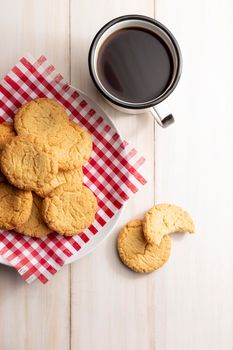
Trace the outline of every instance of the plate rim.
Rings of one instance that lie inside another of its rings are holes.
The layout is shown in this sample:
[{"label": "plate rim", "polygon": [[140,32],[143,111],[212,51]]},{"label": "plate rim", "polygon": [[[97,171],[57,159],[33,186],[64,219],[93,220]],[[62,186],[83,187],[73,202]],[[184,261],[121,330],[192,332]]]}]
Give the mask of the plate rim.
[{"label": "plate rim", "polygon": [[[105,241],[112,233],[114,229],[118,223],[121,216],[126,203],[124,202],[120,209],[113,217],[110,221],[113,220],[112,225],[110,223],[110,227],[107,233],[100,238],[99,239],[99,234],[95,236],[78,251],[73,255],[65,261],[64,265],[70,264],[78,260],[91,253]],[[68,85],[80,94],[86,101],[92,105],[96,112],[102,116],[111,126],[118,134],[122,142],[123,142],[122,138],[115,124],[112,120],[98,103],[96,102],[85,93],[81,90],[77,88],[70,84]],[[0,256],[0,264],[5,265],[11,267],[15,267],[9,263],[1,254]],[[93,244],[93,240],[96,240],[96,243]],[[107,224],[101,229],[106,228]]]}]

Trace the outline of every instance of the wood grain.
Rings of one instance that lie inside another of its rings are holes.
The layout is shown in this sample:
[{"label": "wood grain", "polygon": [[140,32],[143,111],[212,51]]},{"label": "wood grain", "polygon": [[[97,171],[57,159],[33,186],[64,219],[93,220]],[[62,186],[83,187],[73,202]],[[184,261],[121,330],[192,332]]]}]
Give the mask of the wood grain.
[{"label": "wood grain", "polygon": [[[93,253],[69,267],[65,267],[45,287],[37,282],[29,286],[25,284],[13,269],[0,265],[0,350],[55,350],[123,349],[130,350],[233,350],[232,330],[233,326],[233,257],[232,253],[233,239],[232,231],[233,165],[232,151],[233,147],[232,91],[233,69],[232,15],[233,7],[231,0],[213,1],[157,0],[100,0],[96,2],[89,0],[0,0],[0,25],[2,36],[0,42],[0,78],[6,73],[21,55],[30,52],[36,56],[42,53],[48,57],[73,85],[88,93],[108,112],[124,137],[146,157],[147,186],[129,201],[118,226],[109,238]],[[104,23],[117,16],[131,13],[138,13],[155,17],[170,28],[180,43],[184,59],[184,68],[180,83],[168,102],[177,122],[166,131],[154,126],[154,121],[148,114],[127,117],[108,106],[95,90],[88,73],[87,56],[90,43],[95,33]],[[160,270],[150,275],[138,275],[126,269],[118,259],[115,246],[117,233],[128,220],[141,216],[155,202],[174,202],[188,209],[193,216],[197,227],[197,235],[172,235],[172,254],[168,263]]]},{"label": "wood grain", "polygon": [[[64,350],[69,349],[70,337],[70,267],[65,267],[45,287],[38,282],[28,286],[13,269],[0,266],[0,350],[7,350],[31,349],[36,350]],[[0,22],[2,37],[0,41],[1,59],[1,78],[14,65],[18,58],[28,52],[36,56],[43,53],[53,62],[64,75],[69,79],[69,1],[60,0],[24,1],[0,1],[1,12],[0,17]]]},{"label": "wood grain", "polygon": [[147,158],[146,169],[148,183],[146,187],[130,200],[116,229],[105,243],[89,256],[82,260],[72,265],[72,288],[71,292],[72,308],[71,328],[72,334],[71,349],[93,349],[97,350],[108,349],[153,349],[155,341],[154,336],[155,319],[154,298],[154,276],[139,276],[127,270],[120,262],[116,253],[115,242],[119,230],[128,220],[142,215],[147,208],[152,205],[154,198],[154,120],[149,115],[133,116],[127,116],[113,109],[107,104],[103,100],[96,91],[88,74],[87,61],[88,50],[92,39],[99,28],[105,23],[115,17],[129,13],[140,13],[153,16],[154,10],[153,0],[142,1],[110,1],[102,0],[98,1],[98,8],[103,11],[90,11],[94,3],[90,0],[81,2],[71,1],[71,70],[72,84],[79,87],[84,91],[89,93],[106,110],[118,127],[123,137],[132,143]]},{"label": "wood grain", "polygon": [[176,117],[176,124],[164,133],[158,128],[156,148],[156,200],[176,202],[189,210],[194,217],[197,229],[197,236],[173,237],[172,255],[167,268],[167,273],[161,270],[157,276],[155,305],[156,309],[156,327],[155,338],[156,349],[201,350],[199,349],[228,350],[233,349],[233,300],[231,296],[233,291],[233,257],[232,253],[233,239],[232,233],[233,193],[233,159],[232,155],[233,145],[233,124],[232,113],[233,107],[232,90],[233,68],[233,43],[231,39],[233,31],[232,16],[232,2],[225,0],[220,3],[216,1],[201,1],[189,2],[182,0],[174,2],[167,0],[156,0],[156,12],[158,19],[168,25],[177,37],[183,52],[184,64],[181,82],[170,99],[170,105]]}]

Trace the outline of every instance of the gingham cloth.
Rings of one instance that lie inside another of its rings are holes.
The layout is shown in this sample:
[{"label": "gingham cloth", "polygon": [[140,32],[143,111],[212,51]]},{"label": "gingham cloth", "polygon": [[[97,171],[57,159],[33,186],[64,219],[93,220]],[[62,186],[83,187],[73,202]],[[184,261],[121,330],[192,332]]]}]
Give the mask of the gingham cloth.
[{"label": "gingham cloth", "polygon": [[67,84],[63,78],[47,60],[43,55],[37,59],[30,57],[22,57],[0,84],[0,122],[12,120],[17,109],[27,101],[40,97],[54,98],[60,102],[66,109],[69,116],[92,134],[93,144],[93,150],[91,158],[84,168],[84,182],[96,195],[99,208],[94,223],[80,235],[67,238],[54,233],[42,239],[26,237],[11,231],[0,231],[0,254],[19,272],[23,279],[29,283],[38,278],[44,284],[63,266],[67,259],[81,251],[92,239],[96,235],[101,234],[101,230],[109,220],[112,220],[114,216],[128,199],[130,195],[136,192],[146,181],[138,170],[144,162],[144,158],[139,156],[136,150],[130,147],[126,142],[122,142],[120,137],[115,131],[113,127],[107,123],[103,116],[95,110],[96,105],[86,101],[84,95]]}]

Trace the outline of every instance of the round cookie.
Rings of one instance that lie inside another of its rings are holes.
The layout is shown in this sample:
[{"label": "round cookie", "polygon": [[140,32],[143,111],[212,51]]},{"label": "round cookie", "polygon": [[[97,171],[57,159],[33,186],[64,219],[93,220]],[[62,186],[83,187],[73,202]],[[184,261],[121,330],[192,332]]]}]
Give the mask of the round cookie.
[{"label": "round cookie", "polygon": [[28,219],[30,215],[32,206],[32,193],[28,191],[23,191],[16,188],[7,183],[1,182],[0,185],[0,227],[7,230],[14,229],[18,225],[25,223]]},{"label": "round cookie", "polygon": [[[2,151],[6,144],[10,142],[16,135],[15,130],[14,132],[14,127],[12,122],[4,122],[0,124],[0,159],[1,157]],[[6,180],[4,176],[0,170],[0,182],[2,182]]]},{"label": "round cookie", "polygon": [[90,159],[93,145],[92,142],[91,136],[87,131],[82,128],[76,123],[74,121],[70,120],[70,126],[78,133],[80,133],[82,141],[82,145],[78,144],[77,143],[77,147],[82,157],[83,161],[83,163],[87,162]]},{"label": "round cookie", "polygon": [[36,190],[37,195],[43,198],[44,198],[53,190],[62,184],[67,183],[65,184],[74,185],[78,185],[82,184],[83,180],[83,174],[82,167],[75,169],[66,171],[60,170],[57,174],[50,182],[46,182],[43,186]]},{"label": "round cookie", "polygon": [[63,184],[50,193],[43,201],[42,212],[43,217],[48,226],[53,230],[63,235],[70,236],[77,234],[91,225],[94,220],[97,209],[97,202],[96,198],[90,189],[82,185],[79,186]]},{"label": "round cookie", "polygon": [[92,142],[90,134],[73,122],[71,121],[68,127],[63,129],[62,134],[61,132],[62,138],[56,143],[53,141],[52,151],[54,155],[58,162],[59,169],[67,171],[67,170],[71,170],[79,167],[87,161],[90,157],[92,149]]},{"label": "round cookie", "polygon": [[58,166],[56,161],[52,157],[50,150],[46,145],[46,140],[38,140],[30,136],[24,137],[16,136],[11,142],[7,144],[2,152],[1,159],[1,170],[8,180],[11,183],[18,188],[28,190],[36,190],[43,186],[46,182],[51,180],[58,173]]},{"label": "round cookie", "polygon": [[188,213],[181,208],[175,205],[167,204],[157,204],[147,212],[144,219],[143,226],[144,235],[146,239],[149,243],[155,243],[159,245],[164,235],[176,232],[184,232],[195,233],[195,228],[192,219]]},{"label": "round cookie", "polygon": [[164,236],[159,247],[155,244],[150,244],[145,240],[143,232],[142,220],[133,220],[126,225],[119,234],[117,243],[119,255],[123,263],[131,269],[136,272],[151,272],[159,268],[166,263],[170,255],[171,244],[169,236]]},{"label": "round cookie", "polygon": [[34,237],[42,237],[48,235],[51,231],[47,226],[44,221],[41,214],[42,200],[42,199],[35,194],[33,194],[33,202],[32,206],[31,213],[27,221],[21,225],[17,225],[15,228],[15,232],[16,231],[27,236]]},{"label": "round cookie", "polygon": [[69,124],[69,119],[63,106],[54,100],[46,98],[40,98],[31,101],[23,105],[17,112],[14,119],[14,126],[16,131],[18,135],[31,135],[37,137],[41,137],[43,134],[43,137],[48,138],[48,142],[55,142],[61,137],[61,133]]},{"label": "round cookie", "polygon": [[10,142],[16,135],[15,130],[14,132],[14,127],[12,122],[4,122],[0,124],[0,150],[2,150],[8,142]]}]

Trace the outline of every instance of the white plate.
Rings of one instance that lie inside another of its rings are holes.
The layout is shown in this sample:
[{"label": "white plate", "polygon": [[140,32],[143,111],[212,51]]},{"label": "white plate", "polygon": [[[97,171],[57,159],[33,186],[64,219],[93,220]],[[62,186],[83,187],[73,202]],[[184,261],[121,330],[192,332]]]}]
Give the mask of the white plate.
[{"label": "white plate", "polygon": [[[90,241],[83,246],[80,251],[77,252],[77,253],[66,260],[65,264],[69,264],[83,257],[91,252],[104,241],[104,239],[108,237],[113,230],[117,223],[122,213],[123,207],[107,222],[107,223],[96,235],[92,237]],[[99,105],[91,99],[85,94],[81,91],[72,87],[81,95],[82,95],[85,100],[91,105],[93,109],[105,119],[106,123],[108,123],[116,133],[120,134],[119,133],[116,127],[112,121]],[[0,256],[0,263],[8,266],[12,266],[3,258],[5,257]],[[121,141],[123,141],[121,138],[120,136]]]}]

